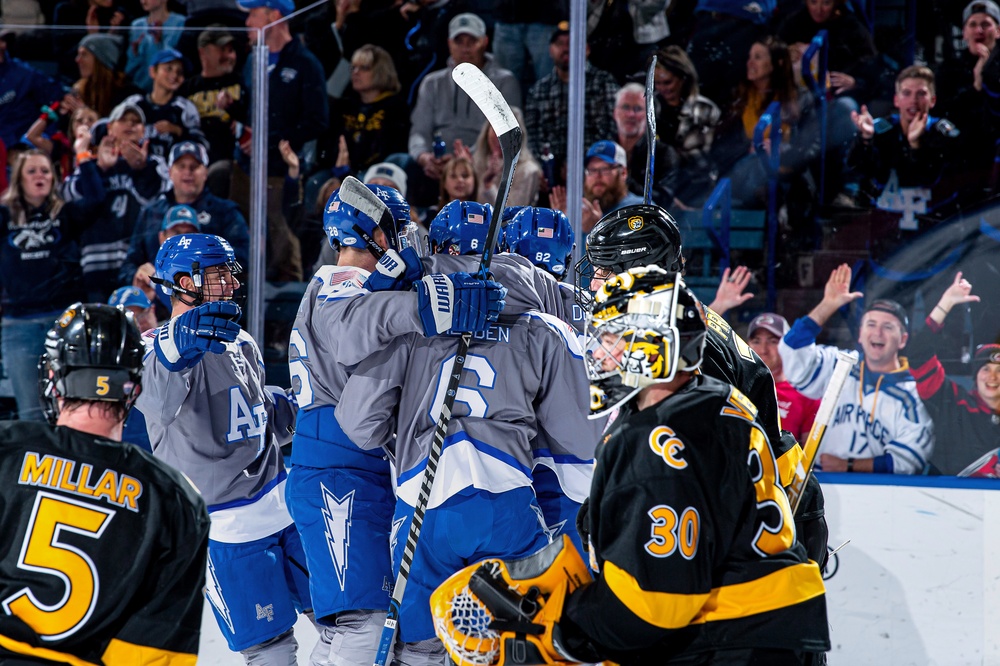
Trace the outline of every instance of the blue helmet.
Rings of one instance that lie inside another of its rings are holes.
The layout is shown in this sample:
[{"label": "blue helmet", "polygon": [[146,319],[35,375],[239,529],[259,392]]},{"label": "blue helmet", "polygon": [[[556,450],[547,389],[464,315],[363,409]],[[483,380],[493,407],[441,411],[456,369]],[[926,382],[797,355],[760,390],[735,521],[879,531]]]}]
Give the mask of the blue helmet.
[{"label": "blue helmet", "polygon": [[546,208],[524,207],[502,231],[500,245],[502,250],[523,256],[560,279],[566,275],[574,245],[574,233],[566,215],[559,211]]},{"label": "blue helmet", "polygon": [[[216,266],[224,266],[235,276],[243,270],[236,260],[234,251],[230,243],[222,237],[209,234],[183,234],[169,238],[161,245],[155,260],[155,275],[153,279],[167,295],[176,295],[179,300],[188,305],[199,305],[205,300],[203,275],[206,269]],[[186,290],[179,286],[179,280],[182,275],[191,276],[197,291]],[[190,302],[183,299],[182,294],[193,298]],[[227,300],[232,297],[222,296]]]},{"label": "blue helmet", "polygon": [[[324,210],[323,221],[324,230],[332,247],[338,249],[342,246],[358,248],[367,248],[366,242],[359,230],[373,239],[375,229],[379,228],[378,220],[374,220],[340,199],[339,187],[330,197]],[[383,201],[388,208],[395,223],[394,237],[387,239],[391,248],[397,246],[398,235],[402,232],[405,226],[411,223],[410,205],[396,188],[381,185],[367,184],[365,186]]]},{"label": "blue helmet", "polygon": [[453,200],[444,206],[430,223],[429,238],[432,252],[458,255],[482,253],[492,217],[492,205],[469,201]]},{"label": "blue helmet", "polygon": [[501,219],[501,224],[505,226],[522,210],[529,207],[527,206],[506,206],[503,211]]}]

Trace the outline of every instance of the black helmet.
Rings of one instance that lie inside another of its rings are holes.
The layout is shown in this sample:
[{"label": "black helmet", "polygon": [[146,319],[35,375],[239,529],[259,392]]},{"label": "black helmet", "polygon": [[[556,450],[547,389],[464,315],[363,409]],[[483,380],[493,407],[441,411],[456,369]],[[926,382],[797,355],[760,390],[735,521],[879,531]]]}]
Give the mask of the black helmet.
[{"label": "black helmet", "polygon": [[674,218],[664,209],[656,205],[636,204],[611,211],[598,222],[587,236],[586,254],[576,265],[576,297],[580,305],[587,308],[591,301],[590,287],[595,271],[599,270],[607,275],[621,273],[633,267],[655,265],[669,272],[683,272],[684,263],[682,252],[680,231]]},{"label": "black helmet", "polygon": [[685,285],[679,273],[665,271],[655,266],[634,268],[609,278],[597,293],[586,331],[588,374],[591,381],[591,416],[601,416],[651,384],[671,381],[678,370],[691,372],[701,367],[707,331],[704,310],[698,299]]},{"label": "black helmet", "polygon": [[46,335],[45,350],[39,361],[40,396],[48,419],[53,424],[58,416],[58,398],[121,403],[126,410],[139,394],[144,349],[140,334],[130,314],[109,305],[75,303],[63,313]]}]

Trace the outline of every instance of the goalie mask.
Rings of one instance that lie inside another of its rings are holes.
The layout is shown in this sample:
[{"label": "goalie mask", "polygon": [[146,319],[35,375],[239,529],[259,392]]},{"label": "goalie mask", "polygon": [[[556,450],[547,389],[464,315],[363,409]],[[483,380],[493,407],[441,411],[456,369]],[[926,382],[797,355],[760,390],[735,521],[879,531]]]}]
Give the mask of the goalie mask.
[{"label": "goalie mask", "polygon": [[[208,234],[184,234],[168,238],[160,247],[155,262],[155,276],[151,279],[168,295],[172,295],[186,305],[196,306],[208,301],[234,300],[234,294],[241,284],[236,276],[242,272],[242,268],[236,260],[234,250],[228,241],[219,236]],[[181,277],[189,276],[194,284],[192,290],[180,286]]]},{"label": "goalie mask", "polygon": [[591,418],[600,417],[629,400],[645,387],[673,380],[677,371],[694,371],[700,368],[707,330],[703,308],[697,298],[684,284],[680,275],[654,266],[632,269],[609,278],[596,294],[586,333],[588,376],[591,382]]},{"label": "goalie mask", "polygon": [[139,395],[143,353],[144,349],[139,332],[130,314],[110,305],[77,303],[69,307],[46,334],[45,351],[39,359],[39,384],[40,396],[47,419],[54,425],[59,415],[59,398],[120,403],[127,410]]}]

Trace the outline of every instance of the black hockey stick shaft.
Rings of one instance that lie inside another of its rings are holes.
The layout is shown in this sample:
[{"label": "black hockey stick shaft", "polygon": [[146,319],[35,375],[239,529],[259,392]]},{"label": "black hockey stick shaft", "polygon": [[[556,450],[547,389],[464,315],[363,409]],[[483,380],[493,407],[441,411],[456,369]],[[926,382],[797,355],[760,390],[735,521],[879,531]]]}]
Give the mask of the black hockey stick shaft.
[{"label": "black hockey stick shaft", "polygon": [[647,73],[645,85],[646,129],[646,138],[648,146],[646,178],[645,178],[643,202],[647,204],[651,204],[654,179],[655,146],[656,142],[656,127],[654,85],[655,70],[658,58],[654,55],[651,59]]},{"label": "black hockey stick shaft", "polygon": [[[389,662],[397,632],[401,605],[430,496],[464,368],[471,340],[471,333],[465,332],[461,336],[451,369],[446,392],[436,424],[429,453],[412,519],[409,527],[399,570],[396,577],[385,622],[373,666],[386,666]],[[459,64],[453,71],[453,79],[473,100],[488,119],[499,140],[503,157],[503,170],[479,271],[480,278],[486,279],[500,228],[500,223],[521,147],[522,133],[508,105],[494,85],[478,68],[469,64]]]}]

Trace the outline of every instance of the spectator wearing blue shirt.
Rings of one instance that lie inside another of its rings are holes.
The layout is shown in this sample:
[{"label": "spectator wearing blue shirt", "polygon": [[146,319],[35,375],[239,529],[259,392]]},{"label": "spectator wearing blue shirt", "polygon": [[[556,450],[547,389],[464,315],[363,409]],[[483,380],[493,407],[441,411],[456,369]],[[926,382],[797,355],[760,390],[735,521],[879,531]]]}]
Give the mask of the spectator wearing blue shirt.
[{"label": "spectator wearing blue shirt", "polygon": [[153,63],[154,58],[163,50],[176,47],[182,33],[179,29],[184,26],[185,16],[167,11],[167,0],[141,0],[142,7],[149,14],[132,22],[130,31],[125,74],[141,91],[148,92],[152,89],[153,82],[148,69]]}]

